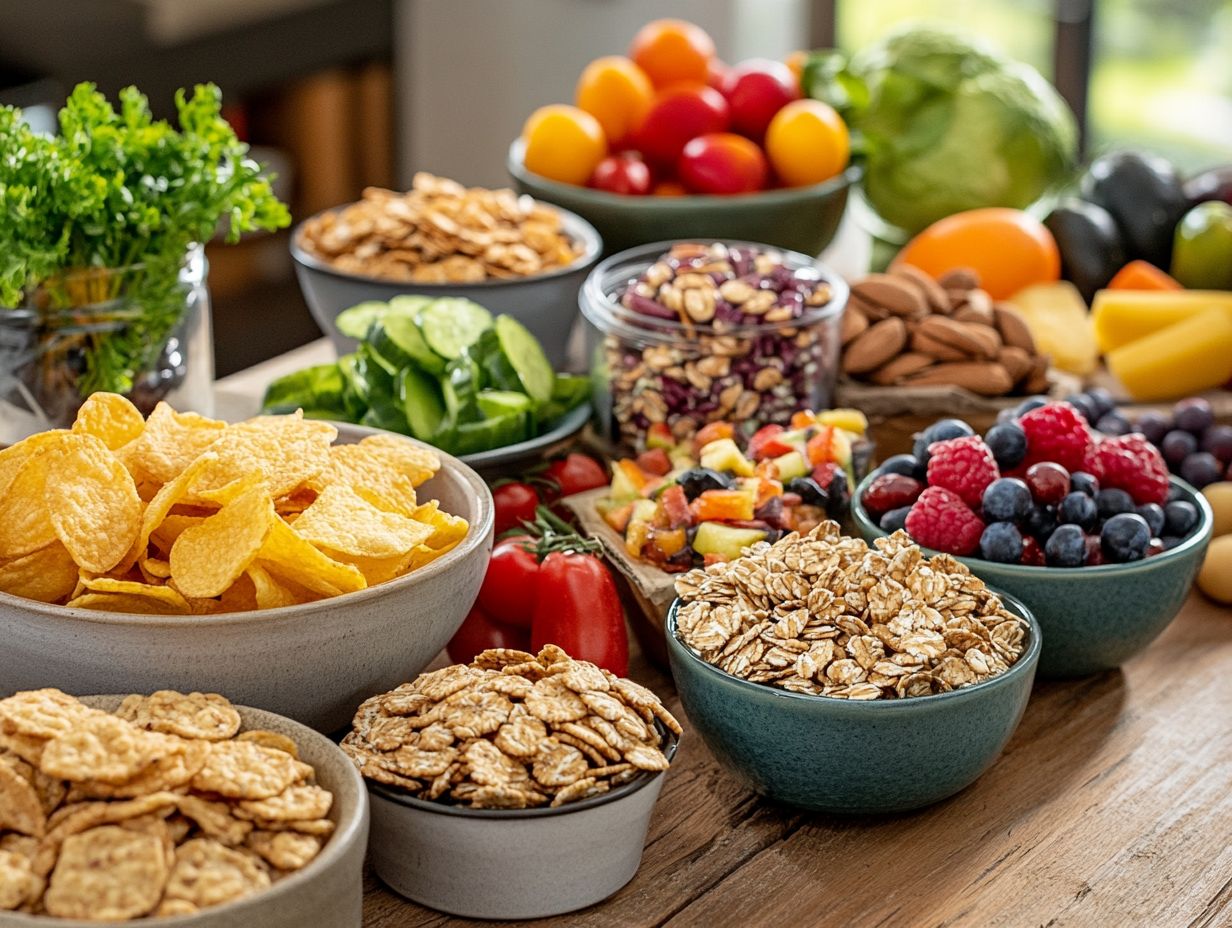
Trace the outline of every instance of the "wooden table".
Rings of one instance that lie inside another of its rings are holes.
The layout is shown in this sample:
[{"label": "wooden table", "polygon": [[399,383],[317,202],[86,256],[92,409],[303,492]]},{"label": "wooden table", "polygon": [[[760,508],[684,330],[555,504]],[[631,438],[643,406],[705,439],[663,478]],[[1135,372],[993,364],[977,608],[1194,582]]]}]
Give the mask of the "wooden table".
[{"label": "wooden table", "polygon": [[[602,905],[540,923],[563,926],[814,926],[818,928],[1222,928],[1232,927],[1232,610],[1218,608],[1194,593],[1170,628],[1149,649],[1120,670],[1071,681],[1039,681],[1017,734],[993,768],[965,792],[925,810],[907,815],[849,818],[799,812],[760,800],[724,773],[682,715],[670,677],[635,655],[633,676],[661,694],[686,727],[685,737],[656,809],[641,868],[632,882]],[[370,928],[412,928],[465,923],[402,900],[368,876],[364,924]],[[220,381],[220,392],[236,410],[269,372],[282,372],[285,360]],[[322,348],[299,349],[302,358]]]}]

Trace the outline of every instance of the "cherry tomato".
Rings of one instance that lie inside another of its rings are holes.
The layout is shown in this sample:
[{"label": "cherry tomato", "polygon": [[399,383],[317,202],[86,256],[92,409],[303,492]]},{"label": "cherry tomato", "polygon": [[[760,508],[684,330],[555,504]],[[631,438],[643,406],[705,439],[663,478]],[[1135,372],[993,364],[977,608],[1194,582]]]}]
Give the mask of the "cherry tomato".
[{"label": "cherry tomato", "polygon": [[576,185],[584,185],[607,152],[607,144],[602,127],[594,116],[576,107],[559,104],[543,106],[534,112],[524,125],[522,137],[525,142],[524,166],[530,171],[553,180]]},{"label": "cherry tomato", "polygon": [[688,191],[679,181],[669,180],[665,180],[656,184],[652,191],[652,195],[660,197],[682,197],[688,195]]},{"label": "cherry tomato", "polygon": [[628,641],[623,612],[614,579],[603,561],[591,554],[556,551],[548,554],[541,565],[537,579],[536,602],[531,629],[531,646],[536,651],[548,644],[556,644],[574,658],[589,661],[619,676],[628,675]]},{"label": "cherry tomato", "polygon": [[724,131],[729,123],[729,107],[722,94],[703,84],[670,88],[658,94],[650,110],[635,136],[638,149],[651,161],[668,168],[673,167],[687,142],[700,135]]},{"label": "cherry tomato", "polygon": [[518,482],[507,482],[494,487],[492,491],[495,507],[495,521],[494,532],[497,537],[511,529],[520,527],[524,521],[534,521],[540,500],[538,492],[529,484]]},{"label": "cherry tomato", "polygon": [[687,81],[701,83],[706,81],[708,64],[715,54],[714,41],[700,26],[677,19],[660,19],[648,23],[636,33],[629,50],[629,57],[642,68],[656,88],[662,88],[674,83]]},{"label": "cherry tomato", "polygon": [[617,155],[609,155],[601,161],[590,178],[589,185],[593,188],[623,195],[645,195],[651,192],[651,174],[648,166],[635,155],[627,152]]},{"label": "cherry tomato", "polygon": [[1059,251],[1053,236],[1039,220],[1023,211],[996,207],[971,210],[954,214],[937,221],[910,240],[894,260],[894,264],[909,264],[935,277],[955,268],[966,267],[974,269],[979,276],[982,288],[994,299],[1006,299],[1030,284],[1058,281],[1060,273]]},{"label": "cherry tomato", "polygon": [[481,652],[490,648],[508,648],[527,650],[531,644],[528,630],[492,620],[478,607],[474,607],[468,614],[446,648],[450,660],[456,663],[469,663]]},{"label": "cherry tomato", "polygon": [[694,138],[685,145],[678,163],[678,173],[685,186],[696,193],[711,194],[733,194],[753,192],[765,188],[768,170],[765,158],[760,148],[747,138],[733,133],[713,133]]},{"label": "cherry tomato", "polygon": [[599,462],[585,454],[574,452],[550,463],[544,471],[544,476],[558,485],[562,496],[567,496],[608,485],[608,474]]},{"label": "cherry tomato", "polygon": [[629,137],[649,111],[654,95],[654,89],[647,74],[632,61],[622,56],[607,56],[593,60],[583,71],[575,89],[575,102],[578,107],[594,116],[600,124],[609,142],[614,146]]},{"label": "cherry tomato", "polygon": [[798,82],[787,65],[781,62],[764,59],[751,59],[734,67],[729,73],[723,87],[723,93],[730,106],[732,126],[737,131],[755,140],[762,139],[773,117],[787,104],[799,97]]},{"label": "cherry tomato", "polygon": [[796,100],[787,104],[775,114],[766,131],[765,146],[770,162],[779,178],[789,186],[801,186],[819,183],[839,174],[847,165],[850,153],[849,133],[845,123],[836,111],[826,103],[813,100]]},{"label": "cherry tomato", "polygon": [[526,535],[516,535],[500,541],[495,544],[476,603],[488,616],[505,623],[529,628],[535,605],[535,582],[540,566],[533,549],[534,540]]},{"label": "cherry tomato", "polygon": [[720,59],[716,57],[710,60],[707,71],[706,84],[711,87],[722,92],[724,85],[732,68]]}]

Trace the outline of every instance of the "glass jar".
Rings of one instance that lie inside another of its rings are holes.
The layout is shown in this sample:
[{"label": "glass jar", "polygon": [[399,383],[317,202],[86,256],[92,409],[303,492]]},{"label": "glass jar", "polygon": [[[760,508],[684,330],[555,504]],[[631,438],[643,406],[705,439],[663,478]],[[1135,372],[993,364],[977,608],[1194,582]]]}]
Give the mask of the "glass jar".
[{"label": "glass jar", "polygon": [[[587,342],[594,388],[594,404],[601,433],[612,445],[636,452],[644,450],[649,429],[664,422],[678,441],[708,422],[727,420],[746,430],[768,423],[786,423],[796,410],[826,408],[832,396],[839,365],[841,319],[849,291],[842,279],[805,255],[753,243],[726,241],[710,243],[655,243],[615,254],[598,265],[584,282],[579,304],[587,323]],[[624,298],[631,287],[639,297],[654,292],[664,263],[676,274],[682,262],[668,253],[698,248],[723,256],[716,264],[703,263],[699,271],[685,266],[668,284],[706,285],[707,276],[717,291],[738,281],[749,286],[727,290],[736,300],[752,291],[771,291],[774,302],[757,316],[733,309],[733,304],[719,295],[716,308],[709,306],[713,291],[693,317],[679,304],[673,310],[654,299]],[[727,264],[730,271],[705,270]]]},{"label": "glass jar", "polygon": [[0,444],[9,444],[38,431],[71,425],[84,398],[99,389],[123,393],[147,416],[158,401],[167,401],[178,410],[213,414],[213,354],[206,258],[198,246],[189,251],[177,277],[154,274],[141,264],[115,269],[86,269],[67,272],[33,291],[23,306],[0,310]]}]

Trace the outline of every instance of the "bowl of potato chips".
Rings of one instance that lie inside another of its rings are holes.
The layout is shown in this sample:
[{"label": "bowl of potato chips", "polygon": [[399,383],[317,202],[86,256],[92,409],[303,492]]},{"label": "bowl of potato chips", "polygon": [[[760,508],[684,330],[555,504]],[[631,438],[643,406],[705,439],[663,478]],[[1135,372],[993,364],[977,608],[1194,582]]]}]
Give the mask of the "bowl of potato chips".
[{"label": "bowl of potato chips", "polygon": [[159,404],[147,419],[119,395],[99,393],[86,400],[72,429],[42,432],[0,452],[0,628],[0,692],[56,686],[79,692],[222,690],[235,699],[330,732],[345,725],[356,703],[420,672],[453,636],[477,594],[492,541],[493,505],[488,487],[469,467],[414,440],[359,426],[307,420],[300,415],[263,416],[232,425]]}]

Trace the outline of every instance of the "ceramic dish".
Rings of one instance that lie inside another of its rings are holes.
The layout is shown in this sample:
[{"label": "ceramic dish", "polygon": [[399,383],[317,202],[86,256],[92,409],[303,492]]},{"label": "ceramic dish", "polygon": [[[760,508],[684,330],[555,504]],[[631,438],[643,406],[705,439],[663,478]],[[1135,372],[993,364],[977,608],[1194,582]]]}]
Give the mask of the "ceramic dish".
[{"label": "ceramic dish", "polygon": [[1029,621],[1024,654],[1008,671],[982,683],[943,694],[892,700],[852,700],[795,693],[737,678],[706,662],[677,639],[675,618],[678,602],[672,605],[665,628],[673,676],[685,711],[691,723],[724,768],[762,796],[794,806],[833,813],[893,813],[918,808],[952,796],[974,782],[995,761],[1019,723],[1029,698],[1040,651],[1040,628],[1024,605],[1011,597],[1002,595],[1006,608]]},{"label": "ceramic dish", "polygon": [[389,280],[342,272],[299,246],[300,228],[293,230],[290,247],[297,278],[314,319],[342,355],[355,349],[357,342],[338,333],[333,320],[343,310],[369,300],[386,302],[398,295],[411,294],[433,297],[462,297],[470,299],[496,314],[506,313],[518,319],[537,337],[553,366],[560,370],[565,364],[568,341],[577,313],[577,292],[604,247],[601,238],[588,221],[558,206],[564,232],[583,249],[572,264],[530,277],[486,280],[473,283],[431,284]]},{"label": "ceramic dish", "polygon": [[[343,728],[362,699],[414,677],[437,655],[458,628],[478,593],[492,544],[493,500],[485,483],[469,466],[441,453],[442,469],[419,489],[422,500],[438,499],[444,510],[469,520],[469,534],[454,550],[410,574],[364,590],[303,605],[256,611],[187,616],[136,615],[64,608],[0,593],[0,628],[4,629],[0,658],[0,693],[54,686],[69,692],[150,692],[160,689],[219,692],[240,703],[274,711],[326,732]],[[355,442],[377,430],[337,423],[340,443]]]},{"label": "ceramic dish", "polygon": [[584,429],[593,409],[589,403],[585,403],[564,415],[554,428],[532,439],[482,452],[459,456],[461,460],[484,476],[515,472],[526,470],[562,449]]},{"label": "ceramic dish", "polygon": [[[570,912],[604,900],[630,881],[638,869],[653,809],[667,771],[639,777],[600,796],[556,808],[517,810],[471,810],[413,798],[377,784],[369,783],[373,822],[368,857],[377,875],[399,894],[434,909],[463,917],[493,919],[533,919]],[[671,761],[678,745],[677,736],[665,732],[663,751]]]},{"label": "ceramic dish", "polygon": [[[1193,534],[1175,548],[1140,561],[1078,568],[1057,568],[1003,564],[976,558],[958,558],[989,585],[1012,594],[1029,605],[1043,631],[1044,642],[1039,671],[1042,677],[1075,677],[1117,667],[1149,645],[1172,621],[1188,596],[1212,534],[1213,516],[1204,496],[1176,477],[1171,478],[1172,486],[1199,511],[1199,523]],[[860,501],[868,484],[874,478],[871,474],[857,489],[852,502],[852,516],[861,535],[869,542],[886,534],[872,520]]]},{"label": "ceramic dish", "polygon": [[[266,729],[288,736],[296,743],[302,759],[316,769],[318,783],[335,796],[329,816],[336,824],[336,830],[313,862],[260,893],[189,916],[137,920],[130,924],[153,928],[258,928],[360,928],[362,921],[362,868],[369,829],[369,802],[360,776],[346,755],[329,739],[291,720],[272,713],[237,705],[244,729]],[[0,911],[0,928],[96,928],[98,923]],[[112,712],[119,704],[122,696],[82,697],[82,703]]]}]

